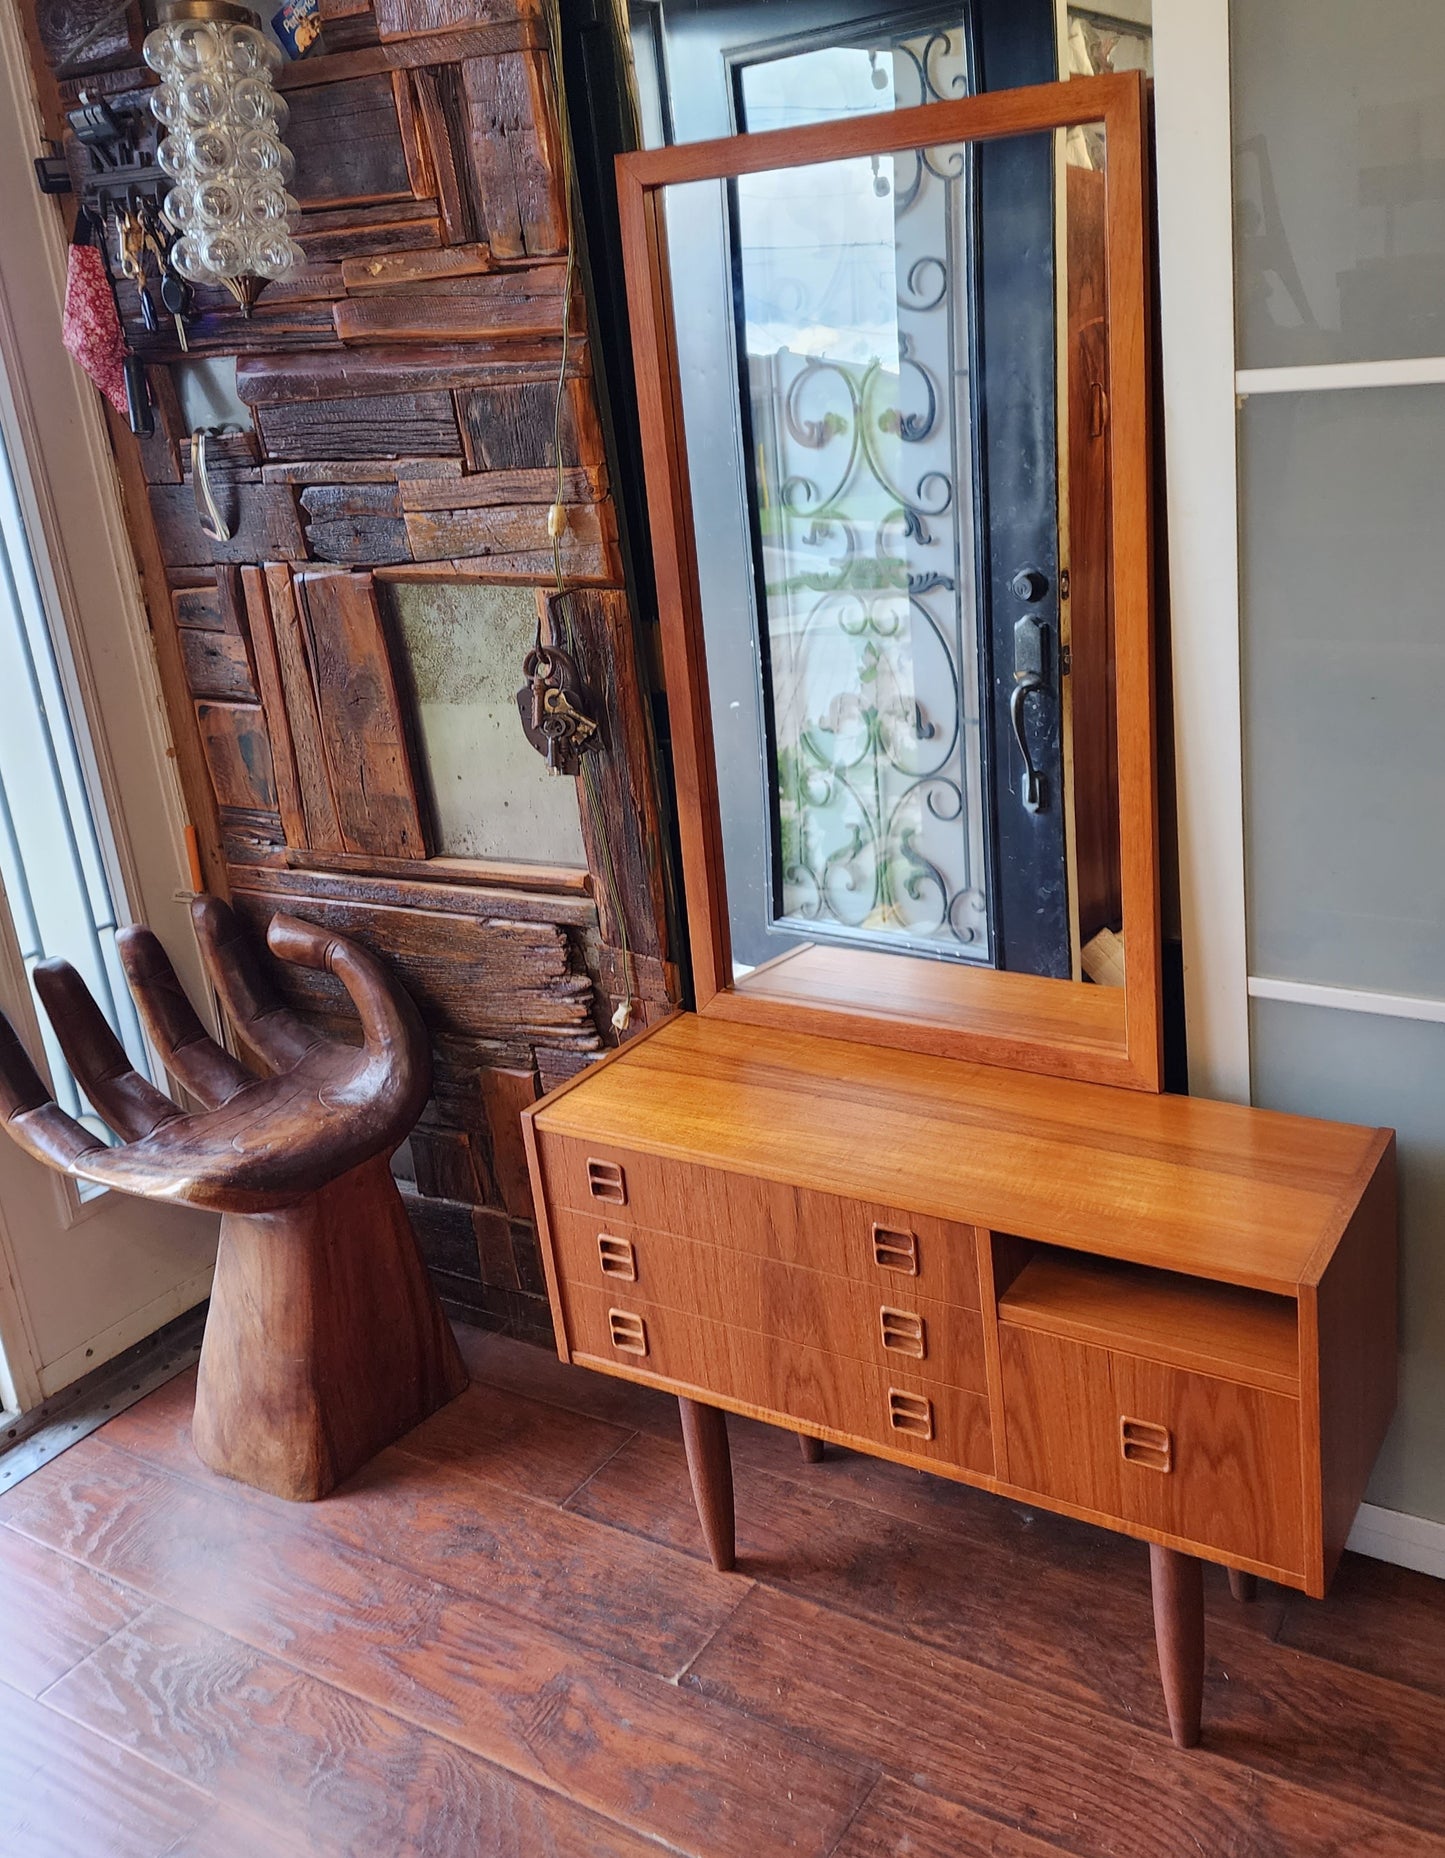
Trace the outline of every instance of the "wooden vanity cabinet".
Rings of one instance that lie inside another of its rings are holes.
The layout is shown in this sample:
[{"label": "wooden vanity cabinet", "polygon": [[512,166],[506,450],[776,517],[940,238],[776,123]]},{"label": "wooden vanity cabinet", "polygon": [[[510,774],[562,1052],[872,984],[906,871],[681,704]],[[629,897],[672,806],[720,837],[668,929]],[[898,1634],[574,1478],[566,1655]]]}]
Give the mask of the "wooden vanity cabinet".
[{"label": "wooden vanity cabinet", "polygon": [[[1057,1079],[683,1014],[644,1034],[525,1113],[554,1319],[563,1359],[669,1390],[697,1408],[732,1411],[935,1472],[1321,1596],[1337,1560],[1395,1402],[1394,1146],[1391,1133]],[[714,1548],[727,1445],[721,1425],[687,1438],[705,1527]]]}]

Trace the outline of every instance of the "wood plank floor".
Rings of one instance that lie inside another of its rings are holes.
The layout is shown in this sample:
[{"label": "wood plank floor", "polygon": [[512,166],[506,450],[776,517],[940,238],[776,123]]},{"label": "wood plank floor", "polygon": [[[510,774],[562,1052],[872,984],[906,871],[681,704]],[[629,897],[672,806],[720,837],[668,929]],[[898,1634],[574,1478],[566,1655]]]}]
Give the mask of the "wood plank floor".
[{"label": "wood plank floor", "polygon": [[635,1858],[668,1850],[704,1858],[974,1858],[1103,1858],[1403,1858],[1445,1853],[1445,1584],[1350,1557],[1324,1604],[1266,1589],[1253,1607],[1233,1603],[1222,1574],[1209,1573],[1210,1644],[1204,1745],[1181,1755],[1168,1742],[1152,1649],[1145,1552],[1139,1545],[835,1449],[809,1467],[788,1434],[733,1421],[740,1535],[740,1571],[721,1577],[706,1564],[687,1492],[675,1403],[478,1331],[461,1331],[475,1385],[327,1502],[295,1507],[210,1477],[189,1447],[190,1376],[173,1381],[0,1499],[0,1852],[7,1858],[372,1858]]}]

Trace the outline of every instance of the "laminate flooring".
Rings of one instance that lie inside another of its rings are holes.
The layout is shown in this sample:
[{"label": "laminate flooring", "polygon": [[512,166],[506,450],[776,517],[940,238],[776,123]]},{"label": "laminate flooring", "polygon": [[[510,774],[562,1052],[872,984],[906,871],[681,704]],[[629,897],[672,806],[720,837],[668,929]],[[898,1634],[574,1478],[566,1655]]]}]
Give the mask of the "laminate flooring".
[{"label": "laminate flooring", "polygon": [[1208,1570],[1209,1649],[1203,1745],[1181,1754],[1169,1742],[1154,1658],[1144,1547],[835,1447],[809,1466],[788,1433],[731,1421],[739,1526],[739,1571],[720,1576],[706,1563],[687,1485],[675,1402],[482,1331],[460,1330],[474,1385],[326,1502],[294,1506],[212,1477],[193,1456],[188,1426],[194,1376],[181,1375],[0,1498],[0,1853],[6,1858],[494,1858],[773,1858],[1050,1858],[1407,1858],[1445,1852],[1445,1584],[1347,1555],[1330,1598],[1318,1604],[1263,1585],[1255,1604],[1235,1603],[1221,1571]]}]

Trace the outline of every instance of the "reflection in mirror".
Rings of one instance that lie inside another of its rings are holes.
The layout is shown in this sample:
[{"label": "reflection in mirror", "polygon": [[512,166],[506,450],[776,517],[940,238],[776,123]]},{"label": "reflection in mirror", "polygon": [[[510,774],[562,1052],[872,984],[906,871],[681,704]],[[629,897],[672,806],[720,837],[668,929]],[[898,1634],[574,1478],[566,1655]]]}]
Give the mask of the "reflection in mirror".
[{"label": "reflection in mirror", "polygon": [[[1123,978],[1109,552],[1109,467],[1104,130],[1095,124],[979,145],[923,148],[665,188],[668,261],[691,485],[735,980],[809,949],[850,949],[1119,985]],[[742,73],[749,109],[784,92],[781,60]],[[937,82],[967,88],[963,52],[935,34]],[[903,43],[891,53],[900,72],[917,62]]]},{"label": "reflection in mirror", "polygon": [[537,620],[534,592],[524,588],[462,584],[395,582],[387,588],[394,634],[401,645],[400,664],[410,684],[420,762],[430,796],[437,853],[445,856],[582,867],[587,864],[575,781],[553,778],[518,727],[516,695],[522,661],[534,638]]}]

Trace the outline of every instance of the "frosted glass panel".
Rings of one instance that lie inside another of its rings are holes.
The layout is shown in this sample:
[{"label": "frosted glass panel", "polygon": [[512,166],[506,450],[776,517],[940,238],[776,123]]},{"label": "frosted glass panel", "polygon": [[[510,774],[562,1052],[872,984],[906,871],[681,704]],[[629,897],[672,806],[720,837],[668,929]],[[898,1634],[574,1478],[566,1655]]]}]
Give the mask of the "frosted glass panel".
[{"label": "frosted glass panel", "polygon": [[1241,365],[1248,367],[1445,354],[1445,6],[1431,0],[1232,0],[1238,317]]},{"label": "frosted glass panel", "polygon": [[528,589],[395,583],[391,590],[398,626],[409,662],[421,756],[429,778],[440,854],[565,865],[585,866],[577,787],[574,779],[552,775],[524,736],[514,693],[523,685],[522,662],[533,641],[536,622],[535,594]]},{"label": "frosted glass panel", "polygon": [[1440,600],[1445,578],[1445,388],[1254,397],[1245,403],[1240,420],[1244,682],[1251,971],[1268,976],[1445,997],[1445,628]]},{"label": "frosted glass panel", "polygon": [[1269,1001],[1254,1001],[1252,1013],[1255,1101],[1266,1107],[1398,1129],[1401,1190],[1401,1405],[1369,1487],[1371,1502],[1445,1522],[1445,1216],[1445,1026]]}]

